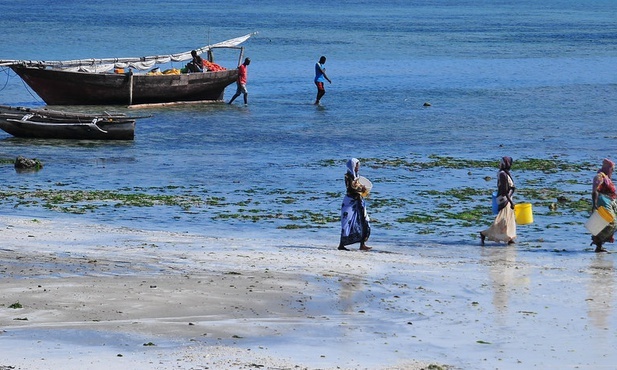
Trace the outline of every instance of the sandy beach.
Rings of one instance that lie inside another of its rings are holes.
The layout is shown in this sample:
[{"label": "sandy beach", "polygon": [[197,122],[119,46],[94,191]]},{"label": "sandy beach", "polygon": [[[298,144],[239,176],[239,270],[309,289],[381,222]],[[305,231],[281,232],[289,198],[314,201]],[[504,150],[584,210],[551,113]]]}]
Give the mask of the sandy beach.
[{"label": "sandy beach", "polygon": [[[102,369],[115,368],[148,369],[392,369],[453,368],[475,369],[582,368],[611,368],[617,359],[613,327],[614,273],[613,254],[595,254],[587,252],[538,252],[531,258],[518,256],[516,246],[493,245],[425,246],[404,252],[379,246],[369,252],[335,250],[336,240],[293,242],[284,240],[217,238],[181,233],[169,233],[47,220],[0,217],[2,240],[0,252],[3,283],[0,287],[0,369]],[[473,247],[478,258],[463,256]],[[577,253],[576,258],[564,257],[564,253]]]},{"label": "sandy beach", "polygon": [[[3,280],[0,296],[0,318],[3,329],[0,336],[1,365],[24,369],[96,369],[119,368],[147,369],[190,368],[207,369],[264,368],[382,368],[381,360],[370,353],[375,340],[386,343],[388,337],[398,335],[394,327],[380,333],[373,333],[380,325],[372,322],[369,306],[376,304],[374,294],[383,295],[383,286],[373,284],[371,255],[363,253],[342,254],[329,248],[292,245],[263,245],[263,240],[213,239],[195,235],[155,232],[38,220],[3,218],[1,259]],[[386,363],[411,369],[422,364],[407,360],[394,345],[384,357]],[[406,322],[388,323],[405,327]],[[8,307],[17,303],[23,308]]]}]

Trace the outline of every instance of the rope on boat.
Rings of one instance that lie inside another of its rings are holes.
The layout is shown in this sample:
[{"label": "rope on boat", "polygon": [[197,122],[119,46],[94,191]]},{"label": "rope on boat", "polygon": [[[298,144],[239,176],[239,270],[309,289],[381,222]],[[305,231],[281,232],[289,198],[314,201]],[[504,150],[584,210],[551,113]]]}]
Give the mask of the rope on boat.
[{"label": "rope on boat", "polygon": [[5,73],[6,73],[6,77],[7,76],[3,87],[2,85],[2,88],[0,88],[0,91],[3,91],[6,87],[8,84],[8,83],[10,76],[9,72],[10,74],[11,69],[7,67],[4,67],[0,70]]},{"label": "rope on boat", "polygon": [[107,134],[108,132],[100,128],[97,124],[97,123],[103,119],[99,118],[96,118],[92,120],[92,121],[88,126],[92,128],[96,128],[99,131],[103,133]]}]

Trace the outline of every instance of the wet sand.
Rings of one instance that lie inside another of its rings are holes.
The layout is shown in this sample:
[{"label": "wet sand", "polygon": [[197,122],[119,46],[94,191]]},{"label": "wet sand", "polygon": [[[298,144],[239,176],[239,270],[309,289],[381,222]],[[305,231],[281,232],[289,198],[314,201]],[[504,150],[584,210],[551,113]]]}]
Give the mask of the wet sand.
[{"label": "wet sand", "polygon": [[150,369],[190,368],[197,369],[297,369],[419,369],[434,365],[465,369],[612,368],[617,358],[613,350],[617,340],[614,331],[614,254],[596,254],[585,251],[532,251],[498,244],[424,245],[412,249],[378,246],[371,252],[336,251],[336,240],[291,241],[263,238],[216,238],[193,234],[139,230],[46,220],[0,217],[0,270],[3,282],[0,286],[0,368],[13,366],[17,369],[100,369],[117,368]]}]

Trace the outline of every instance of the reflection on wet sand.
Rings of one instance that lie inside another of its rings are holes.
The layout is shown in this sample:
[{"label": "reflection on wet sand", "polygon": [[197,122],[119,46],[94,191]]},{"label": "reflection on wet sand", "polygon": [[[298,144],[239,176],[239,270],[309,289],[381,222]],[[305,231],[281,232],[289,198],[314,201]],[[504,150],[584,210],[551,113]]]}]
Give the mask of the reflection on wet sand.
[{"label": "reflection on wet sand", "polygon": [[341,312],[345,314],[350,314],[355,312],[354,307],[354,300],[353,298],[356,292],[358,292],[362,283],[360,277],[352,274],[340,279],[340,292],[339,299]]},{"label": "reflection on wet sand", "polygon": [[591,276],[589,280],[588,289],[588,298],[586,299],[588,308],[588,315],[591,323],[599,329],[608,329],[610,314],[612,310],[614,291],[614,275],[615,271],[613,258],[606,254],[597,254],[592,258],[589,270]]},{"label": "reflection on wet sand", "polygon": [[486,247],[482,248],[482,256],[486,265],[488,266],[489,279],[493,289],[493,298],[492,302],[496,313],[502,314],[497,316],[497,320],[501,321],[508,312],[511,291],[518,285],[522,283],[528,285],[528,278],[520,275],[525,273],[518,268],[516,259],[517,253],[515,245],[509,245],[504,247]]}]

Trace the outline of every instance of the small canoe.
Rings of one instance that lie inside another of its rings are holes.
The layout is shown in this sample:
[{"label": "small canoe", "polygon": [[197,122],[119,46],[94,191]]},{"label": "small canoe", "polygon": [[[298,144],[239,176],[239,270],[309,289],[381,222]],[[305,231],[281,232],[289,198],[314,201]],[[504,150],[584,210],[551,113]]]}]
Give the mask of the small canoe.
[{"label": "small canoe", "polygon": [[78,113],[40,109],[34,109],[19,107],[0,106],[0,129],[16,137],[29,138],[58,139],[97,140],[133,140],[136,119],[146,117],[133,117],[122,114],[100,114]]},{"label": "small canoe", "polygon": [[56,139],[97,140],[134,140],[135,123],[135,119],[127,119],[116,121],[112,119],[100,118],[96,118],[89,122],[69,122],[33,121],[26,116],[21,119],[16,119],[10,118],[4,119],[0,117],[0,128],[6,132],[16,137],[27,138]]}]

